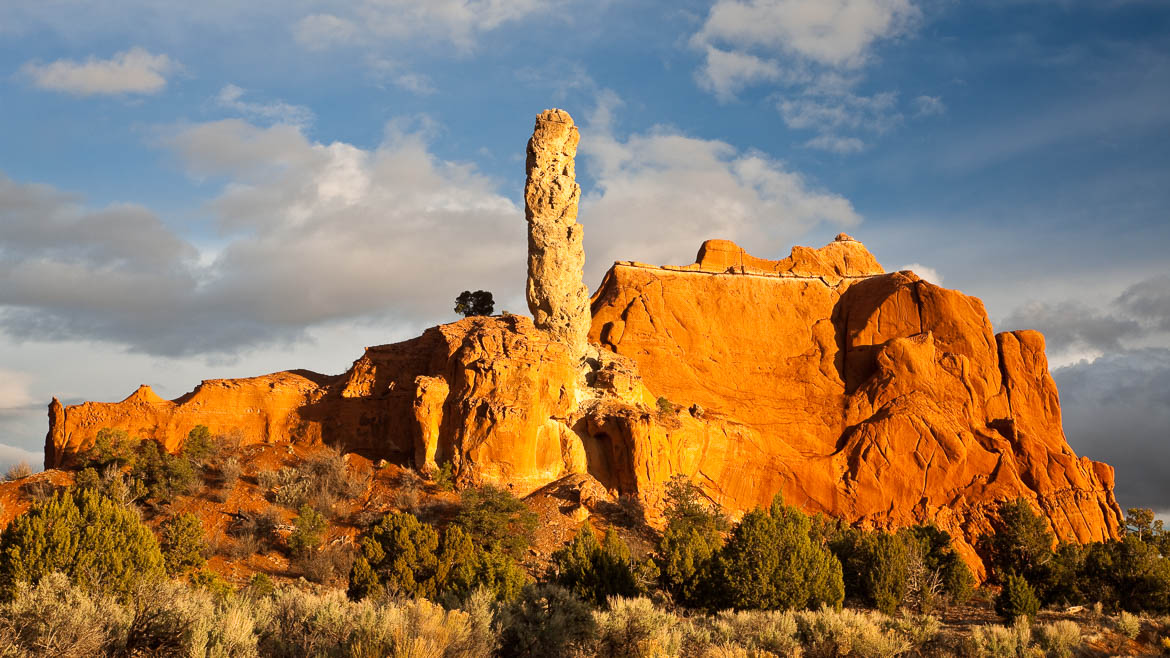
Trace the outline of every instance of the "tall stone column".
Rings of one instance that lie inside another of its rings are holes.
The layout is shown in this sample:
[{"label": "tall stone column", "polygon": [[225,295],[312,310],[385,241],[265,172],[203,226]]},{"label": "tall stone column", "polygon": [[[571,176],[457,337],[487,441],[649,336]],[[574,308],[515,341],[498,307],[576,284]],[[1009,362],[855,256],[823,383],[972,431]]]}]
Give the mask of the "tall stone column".
[{"label": "tall stone column", "polygon": [[525,191],[526,217],[528,224],[528,276],[526,293],[528,305],[537,327],[549,333],[554,340],[566,344],[576,357],[584,358],[587,346],[587,335],[591,324],[588,289],[583,281],[584,256],[582,227],[576,221],[581,189],[575,181],[575,156],[580,136],[570,115],[563,110],[551,109],[537,115],[533,135],[527,146],[527,178]]}]

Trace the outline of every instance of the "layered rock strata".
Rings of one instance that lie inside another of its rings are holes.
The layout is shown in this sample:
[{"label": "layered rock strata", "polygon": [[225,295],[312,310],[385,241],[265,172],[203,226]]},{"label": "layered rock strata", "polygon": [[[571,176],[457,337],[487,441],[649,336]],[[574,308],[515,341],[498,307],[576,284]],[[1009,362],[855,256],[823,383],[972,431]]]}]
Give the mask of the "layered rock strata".
[{"label": "layered rock strata", "polygon": [[570,115],[563,110],[551,109],[537,116],[533,134],[527,146],[525,208],[528,227],[528,275],[526,291],[527,302],[537,328],[548,332],[553,339],[568,346],[572,354],[580,360],[585,355],[590,322],[588,289],[583,282],[584,254],[582,228],[576,221],[580,191],[575,179],[575,156],[580,136]]}]

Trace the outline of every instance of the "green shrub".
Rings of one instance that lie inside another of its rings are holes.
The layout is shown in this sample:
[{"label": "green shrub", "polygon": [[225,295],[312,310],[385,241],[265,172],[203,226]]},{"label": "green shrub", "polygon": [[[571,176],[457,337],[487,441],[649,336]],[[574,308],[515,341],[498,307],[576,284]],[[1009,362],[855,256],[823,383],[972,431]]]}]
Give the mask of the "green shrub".
[{"label": "green shrub", "polygon": [[589,605],[578,598],[570,591],[552,584],[527,585],[517,599],[501,610],[501,631],[499,655],[505,658],[558,658],[571,655],[576,651],[581,651],[591,644],[596,632],[596,623]]},{"label": "green shrub", "polygon": [[430,525],[420,522],[413,514],[396,512],[387,515],[364,536],[360,543],[361,553],[354,561],[350,574],[349,595],[356,599],[385,594],[433,598],[451,596],[462,598],[478,588],[486,588],[501,600],[515,596],[528,578],[513,559],[499,548],[478,547],[459,526],[450,526],[442,536]]},{"label": "green shrub", "polygon": [[248,596],[254,599],[266,598],[272,595],[275,590],[275,585],[269,576],[262,572],[255,572],[248,582],[247,591]]},{"label": "green shrub", "polygon": [[724,544],[723,533],[729,525],[719,506],[704,499],[700,490],[685,476],[675,475],[667,485],[665,500],[665,517],[668,523],[659,542],[657,561],[663,587],[681,604],[690,607],[704,607],[711,594],[703,589],[712,560]]},{"label": "green shrub", "polygon": [[197,463],[203,463],[213,456],[217,451],[216,443],[207,427],[203,425],[198,425],[189,432],[181,448],[180,453],[183,457]]},{"label": "green shrub", "polygon": [[1067,620],[1060,620],[1053,623],[1038,626],[1038,645],[1045,651],[1047,656],[1054,658],[1070,658],[1083,642],[1080,628],[1075,621]]},{"label": "green shrub", "polygon": [[194,568],[201,568],[206,561],[204,554],[208,548],[201,520],[193,514],[185,513],[169,518],[160,527],[160,544],[167,572],[172,575],[184,573]]},{"label": "green shrub", "polygon": [[552,555],[553,566],[550,579],[573,592],[584,600],[603,607],[610,596],[635,597],[640,593],[636,566],[631,558],[628,547],[612,528],[608,530],[602,543],[598,542],[592,527],[586,522],[579,530],[572,541]]},{"label": "green shrub", "polygon": [[86,588],[126,598],[136,583],[162,577],[164,559],[155,537],[134,512],[92,491],[66,491],[57,494],[46,503],[34,506],[11,522],[0,536],[0,598],[9,600],[15,595],[18,582],[25,581],[35,584],[47,574],[58,571]]},{"label": "green shrub", "polygon": [[989,580],[994,584],[1004,585],[1010,572],[1024,577],[1029,583],[1042,583],[1048,580],[1048,569],[1054,555],[1055,538],[1051,531],[1045,518],[1034,511],[1030,503],[1022,498],[1001,502],[993,519],[991,532],[982,536],[976,545],[989,571]]},{"label": "green shrub", "polygon": [[506,490],[495,486],[488,485],[478,488],[464,490],[460,496],[459,510],[453,522],[476,542],[488,549],[500,548],[516,559],[520,559],[531,543],[537,522],[537,515],[527,508],[525,504]]},{"label": "green shrub", "polygon": [[454,465],[451,461],[446,461],[441,464],[435,476],[435,486],[441,491],[453,491],[455,487],[455,480]]},{"label": "green shrub", "polygon": [[307,504],[302,504],[294,521],[294,529],[288,538],[288,547],[294,556],[302,556],[316,549],[322,544],[328,524],[324,517],[318,512]]},{"label": "green shrub", "polygon": [[950,534],[932,525],[918,525],[904,530],[918,541],[923,566],[928,574],[937,574],[943,593],[954,603],[960,604],[969,599],[974,590],[975,578],[966,563],[955,549]]},{"label": "green shrub", "polygon": [[1012,620],[1019,617],[1034,618],[1039,609],[1039,602],[1032,587],[1023,577],[1013,574],[1009,574],[995,602],[995,609],[998,614],[1005,619]]},{"label": "green shrub", "polygon": [[902,604],[907,594],[910,567],[916,556],[917,544],[906,540],[906,536],[881,531],[863,534],[848,566],[856,569],[861,595],[867,604],[888,615],[893,615]]},{"label": "green shrub", "polygon": [[756,509],[746,514],[732,532],[726,544],[714,560],[708,581],[710,590],[716,593],[710,607],[727,607],[737,609],[786,609],[815,607],[823,604],[838,606],[842,603],[844,592],[841,564],[827,548],[813,541],[810,535],[811,522],[808,516],[788,506],[777,496],[769,510]]}]

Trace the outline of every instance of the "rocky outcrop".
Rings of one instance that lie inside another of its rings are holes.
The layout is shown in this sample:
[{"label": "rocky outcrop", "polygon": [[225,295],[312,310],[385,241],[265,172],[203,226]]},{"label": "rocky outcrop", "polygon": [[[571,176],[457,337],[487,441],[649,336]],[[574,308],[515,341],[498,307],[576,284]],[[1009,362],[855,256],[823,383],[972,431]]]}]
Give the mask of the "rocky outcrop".
[{"label": "rocky outcrop", "polygon": [[189,394],[166,401],[144,386],[120,403],[51,404],[45,466],[61,466],[92,445],[102,428],[119,429],[177,451],[197,424],[246,444],[326,442],[374,460],[384,459],[430,472],[449,463],[459,484],[500,483],[523,495],[563,478],[600,483],[609,493],[640,496],[652,518],[672,475],[685,474],[734,515],[769,502],[776,493],[805,508],[869,527],[897,527],[930,521],[953,533],[976,571],[981,569],[971,543],[988,528],[988,512],[1001,500],[1023,496],[1037,503],[1061,538],[1083,542],[1117,536],[1121,522],[1109,466],[1074,456],[1063,434],[1057,390],[1048,372],[1042,335],[1029,331],[994,334],[980,300],[924,282],[911,272],[887,273],[863,245],[844,233],[819,250],[796,246],[785,260],[758,259],[728,240],[706,241],[693,264],[671,267],[619,261],[590,300],[582,280],[584,258],[574,166],[578,132],[567,112],[551,109],[538,116],[528,152],[525,196],[529,243],[527,299],[535,321],[516,316],[474,317],[430,329],[412,340],[369,348],[342,376],[290,371],[247,379],[206,381]]},{"label": "rocky outcrop", "polygon": [[962,537],[972,538],[987,529],[987,511],[1000,500],[1020,496],[1036,501],[1062,539],[1086,541],[1116,536],[1121,520],[1110,467],[1074,456],[1061,429],[1056,389],[1047,370],[1042,337],[1034,332],[994,333],[980,300],[924,282],[910,272],[886,273],[861,244],[844,235],[820,250],[796,248],[790,257],[776,262],[755,258],[725,240],[705,242],[694,265],[658,268],[634,262],[616,263],[593,298],[591,339],[636,363],[647,387],[684,409],[694,404],[743,427],[731,432],[706,432],[701,442],[679,446],[618,418],[609,426],[619,442],[643,445],[633,453],[654,454],[654,459],[631,467],[637,490],[652,499],[671,472],[688,474],[726,507],[740,510],[766,502],[776,491],[800,506],[871,527],[896,527],[931,520]]},{"label": "rocky outcrop", "polygon": [[552,109],[537,116],[533,135],[527,146],[527,177],[525,191],[525,205],[528,228],[528,259],[527,302],[537,328],[548,332],[554,340],[564,343],[578,360],[585,356],[590,321],[588,289],[583,282],[584,253],[582,228],[576,221],[580,191],[575,179],[575,155],[580,135],[570,115],[562,110]]}]

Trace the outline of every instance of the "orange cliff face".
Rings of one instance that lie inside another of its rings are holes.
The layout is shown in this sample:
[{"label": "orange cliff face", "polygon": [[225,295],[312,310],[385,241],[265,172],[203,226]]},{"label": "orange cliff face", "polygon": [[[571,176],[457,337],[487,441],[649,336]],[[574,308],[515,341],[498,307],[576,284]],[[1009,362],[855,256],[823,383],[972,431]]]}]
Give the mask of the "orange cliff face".
[{"label": "orange cliff face", "polygon": [[[819,251],[796,247],[789,258],[778,261],[756,259],[725,240],[705,242],[693,266],[655,267],[629,262],[615,264],[592,299],[592,342],[636,361],[647,388],[683,406],[696,404],[743,424],[752,432],[694,445],[654,447],[660,462],[674,465],[732,510],[763,504],[779,490],[789,502],[868,526],[899,527],[929,520],[969,540],[987,529],[987,514],[997,501],[1022,496],[1036,502],[1061,538],[1083,542],[1117,536],[1123,518],[1112,492],[1112,467],[1074,456],[1062,431],[1057,391],[1048,371],[1042,335],[1029,331],[994,334],[980,300],[924,282],[910,272],[886,273],[862,245],[843,234]],[[653,467],[642,480],[649,489],[668,475]]]},{"label": "orange cliff face", "polygon": [[629,262],[615,264],[592,299],[591,346],[583,363],[524,316],[471,318],[432,328],[412,340],[371,348],[339,377],[294,370],[250,379],[208,381],[176,401],[163,400],[144,387],[121,403],[51,404],[45,466],[65,465],[106,427],[157,440],[174,452],[196,424],[250,443],[327,442],[368,457],[431,469],[450,461],[461,484],[499,482],[521,496],[570,473],[589,473],[613,492],[639,495],[652,513],[671,475],[683,472],[734,515],[767,502],[779,491],[792,503],[871,527],[897,527],[931,520],[960,539],[960,549],[979,571],[971,543],[988,528],[987,514],[999,500],[1021,496],[1036,502],[1062,538],[1084,542],[1118,535],[1122,516],[1112,494],[1112,468],[1074,456],[1063,435],[1057,391],[1047,369],[1042,337],[1036,331],[994,334],[980,300],[929,284],[909,272],[886,273],[863,245],[844,235],[821,249],[796,247],[789,258],[773,261],[752,257],[730,241],[707,241],[692,266],[658,267]]}]

